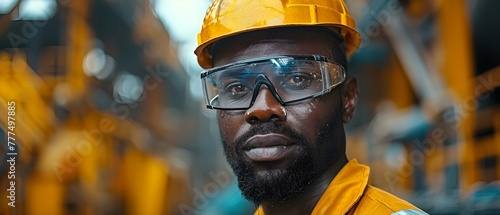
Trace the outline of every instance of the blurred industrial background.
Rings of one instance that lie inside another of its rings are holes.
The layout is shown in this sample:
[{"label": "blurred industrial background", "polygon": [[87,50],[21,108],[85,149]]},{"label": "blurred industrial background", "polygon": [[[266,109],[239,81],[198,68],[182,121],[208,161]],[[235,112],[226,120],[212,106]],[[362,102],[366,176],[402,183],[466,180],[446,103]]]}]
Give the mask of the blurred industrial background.
[{"label": "blurred industrial background", "polygon": [[[254,206],[242,198],[223,156],[213,112],[203,108],[198,68],[193,51],[196,46],[196,36],[210,0],[0,0],[0,214],[59,215],[127,214],[132,215],[179,214],[253,214]],[[408,200],[431,214],[500,214],[500,0],[346,0],[356,20],[364,41],[359,52],[350,60],[349,73],[358,78],[360,97],[355,116],[347,126],[349,156],[371,166],[371,183]],[[15,167],[15,207],[9,206],[11,166],[8,161],[11,152],[17,152]],[[8,121],[9,101],[15,101],[15,126]],[[14,130],[16,149],[8,148],[8,132]]]}]

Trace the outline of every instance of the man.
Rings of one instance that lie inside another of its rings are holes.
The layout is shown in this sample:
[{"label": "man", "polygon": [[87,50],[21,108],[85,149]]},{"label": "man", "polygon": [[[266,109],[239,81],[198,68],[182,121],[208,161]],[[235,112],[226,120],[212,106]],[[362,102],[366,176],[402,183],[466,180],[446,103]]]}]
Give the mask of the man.
[{"label": "man", "polygon": [[409,203],[367,184],[369,168],[347,158],[345,152],[346,140],[343,124],[351,119],[356,105],[357,93],[357,83],[354,78],[346,77],[347,59],[358,49],[361,39],[355,29],[355,25],[342,0],[260,0],[215,0],[207,12],[199,38],[199,46],[195,51],[200,65],[206,69],[201,76],[207,108],[217,109],[217,118],[225,154],[238,179],[238,184],[244,196],[260,206],[254,214],[425,214]]}]

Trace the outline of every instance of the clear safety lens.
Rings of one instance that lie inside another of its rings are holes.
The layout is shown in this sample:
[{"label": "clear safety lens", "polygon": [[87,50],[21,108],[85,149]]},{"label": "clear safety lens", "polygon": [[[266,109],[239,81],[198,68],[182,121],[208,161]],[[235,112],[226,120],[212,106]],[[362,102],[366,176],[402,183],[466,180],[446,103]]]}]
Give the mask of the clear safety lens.
[{"label": "clear safety lens", "polygon": [[280,56],[260,58],[246,60],[203,71],[201,76],[205,99],[207,107],[212,109],[241,110],[248,109],[253,103],[261,86],[266,85],[278,101],[283,105],[302,100],[319,96],[327,93],[345,80],[345,70],[341,65],[322,56],[313,55],[311,56]]}]

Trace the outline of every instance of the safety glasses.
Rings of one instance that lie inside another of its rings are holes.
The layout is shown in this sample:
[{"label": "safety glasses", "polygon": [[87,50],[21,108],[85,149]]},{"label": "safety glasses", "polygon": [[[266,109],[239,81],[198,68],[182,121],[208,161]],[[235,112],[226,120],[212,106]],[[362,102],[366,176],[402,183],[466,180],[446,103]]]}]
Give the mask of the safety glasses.
[{"label": "safety glasses", "polygon": [[266,86],[274,96],[279,103],[284,106],[288,104],[323,95],[329,92],[335,87],[340,84],[345,80],[346,74],[345,69],[341,65],[322,56],[317,55],[305,56],[290,56],[277,56],[249,59],[206,70],[201,73],[202,86],[204,90],[204,95],[207,108],[225,110],[245,110],[249,108],[253,105],[262,85]]}]

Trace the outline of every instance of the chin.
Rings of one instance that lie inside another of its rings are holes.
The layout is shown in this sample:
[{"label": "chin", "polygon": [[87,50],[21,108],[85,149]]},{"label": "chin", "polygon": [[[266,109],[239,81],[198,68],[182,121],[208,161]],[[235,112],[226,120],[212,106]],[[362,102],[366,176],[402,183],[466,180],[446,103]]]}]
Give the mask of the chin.
[{"label": "chin", "polygon": [[303,193],[304,189],[313,181],[316,175],[312,163],[312,157],[306,150],[294,157],[291,163],[284,168],[273,168],[272,164],[263,169],[260,165],[258,169],[250,162],[239,159],[234,160],[228,159],[229,162],[238,179],[238,185],[243,195],[249,200],[257,204],[267,201],[274,202],[285,202],[298,196]]}]

